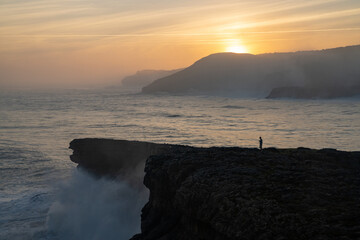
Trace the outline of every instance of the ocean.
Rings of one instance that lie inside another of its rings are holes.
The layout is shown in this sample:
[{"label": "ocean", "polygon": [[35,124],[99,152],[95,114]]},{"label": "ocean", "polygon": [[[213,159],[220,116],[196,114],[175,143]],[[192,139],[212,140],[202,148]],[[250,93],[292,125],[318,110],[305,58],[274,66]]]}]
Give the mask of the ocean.
[{"label": "ocean", "polygon": [[144,95],[114,88],[114,89],[23,91],[0,92],[0,239],[128,239],[140,230],[140,210],[147,200],[148,192],[144,189],[134,189],[125,181],[120,183],[104,178],[96,179],[83,172],[76,169],[76,165],[70,161],[69,143],[72,139],[94,137],[146,141],[207,147],[218,146],[258,147],[258,138],[262,137],[264,147],[290,148],[305,147],[320,149],[327,148],[350,151],[360,151],[360,98],[326,100],[292,100],[288,99],[274,100],[258,98],[245,98],[233,96],[181,95]]}]

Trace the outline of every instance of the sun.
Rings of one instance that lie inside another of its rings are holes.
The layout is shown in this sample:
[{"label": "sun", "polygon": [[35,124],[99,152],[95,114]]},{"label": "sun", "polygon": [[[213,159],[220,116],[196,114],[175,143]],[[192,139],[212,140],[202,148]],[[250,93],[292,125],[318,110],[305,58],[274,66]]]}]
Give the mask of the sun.
[{"label": "sun", "polygon": [[248,53],[248,51],[246,47],[241,45],[230,45],[232,46],[228,46],[226,49],[226,52],[239,53]]}]

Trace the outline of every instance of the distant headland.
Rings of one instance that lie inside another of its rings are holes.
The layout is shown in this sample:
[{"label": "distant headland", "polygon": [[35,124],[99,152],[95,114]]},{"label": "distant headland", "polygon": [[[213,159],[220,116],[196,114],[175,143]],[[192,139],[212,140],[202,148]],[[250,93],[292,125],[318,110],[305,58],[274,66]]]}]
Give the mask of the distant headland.
[{"label": "distant headland", "polygon": [[283,97],[296,98],[325,98],[348,97],[360,94],[360,45],[330,49],[313,51],[306,51],[283,53],[272,53],[255,55],[249,54],[221,53],[213,54],[199,60],[189,67],[165,77],[156,80],[141,89],[143,93],[157,93],[161,92],[174,93],[180,93],[197,92],[213,94],[229,94],[243,96],[258,96],[272,98],[279,98]]},{"label": "distant headland", "polygon": [[173,74],[183,69],[175,69],[173,70],[144,70],[138,71],[134,74],[123,78],[121,81],[121,86],[127,88],[140,88],[151,83],[152,82],[156,80]]}]

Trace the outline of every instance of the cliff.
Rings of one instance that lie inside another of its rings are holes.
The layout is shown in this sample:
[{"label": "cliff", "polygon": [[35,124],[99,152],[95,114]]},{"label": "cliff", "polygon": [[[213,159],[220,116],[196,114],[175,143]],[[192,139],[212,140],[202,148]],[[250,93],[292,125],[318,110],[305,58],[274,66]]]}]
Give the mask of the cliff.
[{"label": "cliff", "polygon": [[[199,60],[189,67],[183,70],[169,76],[161,78],[142,88],[142,93],[149,93],[164,92],[173,93],[184,93],[191,91],[213,94],[230,94],[238,96],[267,96],[274,88],[299,86],[308,89],[321,89],[321,91],[314,91],[310,94],[311,98],[322,98],[328,95],[334,96],[338,95],[337,90],[342,90],[351,89],[355,86],[360,86],[360,68],[358,67],[360,63],[360,45],[317,51],[308,51],[284,53],[274,53],[254,55],[250,54],[221,53],[213,54]],[[343,91],[340,95],[347,96],[347,92]],[[307,98],[307,93],[303,95]],[[359,91],[355,94],[360,94],[360,90]],[[324,95],[323,92],[328,93]]]},{"label": "cliff", "polygon": [[[197,148],[173,145],[167,149],[162,148],[167,145],[97,139],[98,143],[104,141],[99,151],[108,150],[103,147],[111,142],[116,145],[147,146],[161,151],[149,156],[146,161],[144,183],[150,191],[149,201],[142,210],[141,233],[134,236],[131,240],[149,240],[156,239],[188,240],[267,239],[360,239],[360,152],[343,152],[331,149],[313,150],[304,148],[292,149],[265,149],[261,151],[257,149],[233,148]],[[94,145],[87,145],[92,140],[76,140],[77,144],[71,146],[76,152],[80,144],[84,152],[98,148]],[[86,159],[79,160],[79,154],[76,160],[85,165]],[[115,161],[111,163],[116,167],[122,166]],[[122,147],[128,152],[130,148]],[[99,157],[98,162],[104,162]],[[148,151],[143,157],[152,151]]]},{"label": "cliff", "polygon": [[144,142],[120,140],[89,138],[84,139],[75,139],[70,142],[69,148],[73,150],[73,153],[70,157],[71,161],[78,164],[80,167],[96,174],[118,175],[122,173],[131,171],[137,168],[140,164],[144,164],[145,160],[151,155],[161,154],[170,150],[174,145],[148,143],[150,142]]}]

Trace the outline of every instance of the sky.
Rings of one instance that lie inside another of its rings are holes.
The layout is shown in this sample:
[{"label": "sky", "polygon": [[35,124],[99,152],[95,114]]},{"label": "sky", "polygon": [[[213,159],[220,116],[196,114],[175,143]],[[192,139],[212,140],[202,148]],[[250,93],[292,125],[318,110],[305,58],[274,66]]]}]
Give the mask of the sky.
[{"label": "sky", "polygon": [[283,52],[305,50],[314,50],[360,44],[360,0],[246,0],[242,1],[224,0],[220,1],[210,0],[100,0],[0,0],[0,88],[65,87],[75,87],[98,86],[119,82],[125,76],[144,69],[173,69],[187,67],[197,60],[210,54],[220,52],[245,52],[255,54],[273,52]]}]

